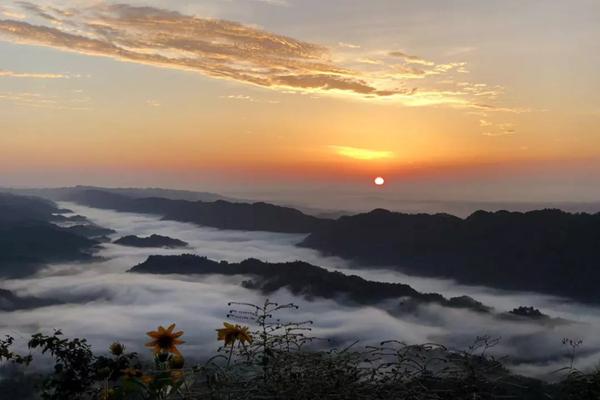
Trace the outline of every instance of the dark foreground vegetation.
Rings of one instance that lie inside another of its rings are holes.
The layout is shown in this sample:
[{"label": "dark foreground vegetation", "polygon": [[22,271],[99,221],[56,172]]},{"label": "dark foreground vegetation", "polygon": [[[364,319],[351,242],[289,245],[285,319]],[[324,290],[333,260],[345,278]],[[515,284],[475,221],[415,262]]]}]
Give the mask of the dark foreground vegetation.
[{"label": "dark foreground vegetation", "polygon": [[[327,341],[311,336],[311,322],[287,322],[279,318],[281,311],[295,310],[294,304],[280,305],[267,301],[263,304],[229,303],[233,308],[227,316],[232,322],[216,328],[215,339],[221,343],[214,356],[201,362],[192,362],[193,356],[185,354],[184,333],[176,331],[174,324],[147,333],[153,358],[129,352],[118,341],[112,344],[107,353],[95,354],[85,339],[66,339],[59,330],[50,335],[34,334],[28,342],[30,354],[22,355],[13,352],[14,338],[8,337],[0,341],[0,359],[3,363],[0,396],[4,399],[132,399],[219,399],[404,399],[425,400],[522,399],[591,400],[600,398],[600,373],[596,371],[586,373],[578,371],[573,364],[556,372],[557,382],[551,383],[512,374],[502,364],[502,360],[492,356],[495,340],[485,337],[479,338],[466,351],[455,351],[436,344],[409,345],[396,341],[384,341],[374,346],[362,346],[358,342],[343,348],[330,348]],[[30,365],[41,352],[53,360],[53,368],[46,372],[33,372]],[[573,350],[580,344],[564,340]]]}]

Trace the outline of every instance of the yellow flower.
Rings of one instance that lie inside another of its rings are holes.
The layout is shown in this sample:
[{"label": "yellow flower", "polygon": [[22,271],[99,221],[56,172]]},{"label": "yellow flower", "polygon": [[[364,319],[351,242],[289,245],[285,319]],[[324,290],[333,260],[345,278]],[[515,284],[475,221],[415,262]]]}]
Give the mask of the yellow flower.
[{"label": "yellow flower", "polygon": [[176,324],[172,324],[166,329],[160,325],[156,331],[147,332],[147,335],[153,339],[144,346],[152,348],[155,353],[170,352],[168,353],[181,354],[175,345],[186,343],[178,338],[183,335],[183,331],[173,332]]},{"label": "yellow flower", "polygon": [[233,345],[236,340],[242,343],[252,343],[252,337],[247,326],[243,327],[239,325],[235,325],[224,322],[224,328],[217,329],[218,335],[218,340],[223,340],[225,346],[229,345]]}]

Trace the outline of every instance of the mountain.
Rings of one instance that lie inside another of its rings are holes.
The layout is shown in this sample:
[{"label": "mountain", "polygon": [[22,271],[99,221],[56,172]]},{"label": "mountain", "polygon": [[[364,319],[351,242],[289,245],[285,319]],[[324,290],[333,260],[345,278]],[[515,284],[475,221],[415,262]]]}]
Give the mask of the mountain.
[{"label": "mountain", "polygon": [[52,262],[71,261],[89,259],[97,242],[75,234],[54,225],[44,222],[30,221],[17,224],[0,224],[0,276],[10,276],[25,275],[35,271],[40,265]]},{"label": "mountain", "polygon": [[62,211],[53,203],[43,199],[0,193],[0,276],[22,276],[35,272],[42,265],[50,262],[71,261],[89,259],[97,242],[72,232],[70,228],[62,228],[52,223]]},{"label": "mountain", "polygon": [[129,212],[147,213],[161,215],[164,219],[190,223],[222,229],[230,229],[254,231],[266,231],[286,233],[309,233],[331,221],[307,215],[293,208],[277,206],[265,203],[236,203],[220,200],[213,202],[174,200],[162,198],[134,198],[99,190],[87,190],[76,192],[69,196],[67,200],[92,207]]},{"label": "mountain", "polygon": [[95,224],[89,223],[90,224],[77,225],[66,227],[65,226],[64,230],[75,234],[81,236],[91,239],[100,240],[104,240],[106,236],[117,232],[108,228],[101,227]]},{"label": "mountain", "polygon": [[59,304],[59,302],[55,300],[37,298],[28,296],[26,297],[19,296],[8,290],[0,288],[0,311],[10,311],[26,309],[32,309],[50,305]]},{"label": "mountain", "polygon": [[341,218],[314,231],[300,245],[356,261],[365,265],[386,266],[417,275],[451,278],[466,284],[475,284],[511,290],[532,291],[568,297],[585,302],[600,302],[600,293],[597,286],[600,276],[598,265],[600,258],[600,214],[574,214],[552,209],[527,212],[476,212],[464,219],[445,214],[404,214],[378,209],[369,213]]},{"label": "mountain", "polygon": [[175,248],[184,247],[189,246],[187,242],[181,240],[155,234],[147,237],[139,237],[134,235],[130,235],[122,237],[114,241],[114,243],[127,246],[138,247],[152,247]]},{"label": "mountain", "polygon": [[448,299],[437,293],[422,293],[405,284],[369,281],[357,276],[334,272],[300,261],[281,263],[267,263],[252,258],[238,263],[219,262],[195,255],[161,256],[149,256],[146,261],[131,268],[129,272],[161,274],[202,274],[247,275],[254,278],[244,282],[244,286],[265,293],[271,293],[283,288],[290,290],[293,294],[310,298],[315,297],[330,299],[341,299],[363,305],[370,305],[388,301],[397,301],[395,308],[396,312],[409,311],[419,304],[432,303],[455,308],[464,308],[480,312],[489,312],[490,308],[466,296]]},{"label": "mountain", "polygon": [[56,214],[62,212],[53,202],[39,198],[27,196],[19,196],[7,193],[0,193],[0,223],[16,223],[22,221],[30,220],[44,221],[48,222],[56,219]]},{"label": "mountain", "polygon": [[34,188],[18,189],[10,188],[0,189],[4,192],[10,192],[19,195],[25,195],[43,197],[55,201],[62,201],[79,192],[90,190],[98,190],[110,193],[117,194],[133,198],[137,198],[158,197],[175,200],[202,201],[215,201],[219,200],[236,201],[235,199],[213,193],[182,190],[155,188],[107,188],[101,187],[77,185],[79,186],[55,188]]}]

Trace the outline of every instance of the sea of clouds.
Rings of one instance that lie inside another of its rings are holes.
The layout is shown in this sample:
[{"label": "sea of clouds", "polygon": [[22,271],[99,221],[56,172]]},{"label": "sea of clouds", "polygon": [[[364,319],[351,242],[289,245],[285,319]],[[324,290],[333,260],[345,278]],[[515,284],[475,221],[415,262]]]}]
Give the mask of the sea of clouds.
[{"label": "sea of clouds", "polygon": [[269,294],[269,298],[280,303],[295,302],[301,309],[281,314],[282,319],[293,321],[314,320],[314,336],[331,339],[340,345],[360,339],[363,344],[373,344],[385,339],[397,339],[410,344],[436,342],[457,349],[466,349],[480,335],[502,338],[492,353],[505,356],[516,372],[552,378],[552,372],[568,364],[569,349],[561,344],[561,338],[583,339],[584,343],[578,351],[577,366],[583,368],[595,365],[600,359],[600,308],[576,303],[555,297],[530,293],[500,291],[488,288],[460,285],[450,280],[414,277],[396,271],[357,266],[337,257],[325,257],[313,250],[294,246],[303,239],[304,235],[222,230],[163,220],[157,216],[101,210],[62,202],[61,207],[68,208],[97,224],[117,231],[109,237],[113,240],[122,236],[159,234],[183,240],[190,244],[189,249],[134,248],[108,243],[102,244],[97,260],[80,263],[52,264],[34,276],[23,279],[4,280],[1,286],[19,294],[59,300],[65,304],[11,312],[0,312],[0,333],[26,339],[29,334],[41,331],[49,333],[59,328],[69,337],[86,337],[95,348],[103,351],[113,340],[119,340],[131,350],[144,353],[145,333],[160,325],[177,324],[177,328],[185,331],[184,353],[200,358],[218,349],[215,330],[221,326],[230,308],[227,303],[231,301],[262,303],[266,295],[241,287],[241,282],[248,277],[160,275],[133,274],[126,271],[153,254],[172,254],[191,253],[236,263],[250,257],[272,262],[301,260],[330,269],[358,275],[370,280],[407,283],[419,291],[440,293],[448,297],[466,294],[501,312],[523,305],[539,308],[550,316],[570,320],[574,323],[552,325],[504,320],[466,310],[450,309],[434,305],[422,306],[412,315],[395,316],[383,307],[354,306],[341,301],[299,298],[284,290]]}]

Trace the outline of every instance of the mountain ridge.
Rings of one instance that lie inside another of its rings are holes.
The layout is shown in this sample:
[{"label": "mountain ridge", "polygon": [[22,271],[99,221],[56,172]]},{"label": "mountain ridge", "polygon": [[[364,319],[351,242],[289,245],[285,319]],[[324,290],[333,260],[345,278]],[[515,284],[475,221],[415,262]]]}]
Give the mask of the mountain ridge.
[{"label": "mountain ridge", "polygon": [[600,214],[570,213],[554,209],[523,212],[504,211],[490,212],[478,211],[463,219],[445,214],[404,214],[381,210],[341,218],[307,236],[299,245],[317,250],[325,254],[339,256],[361,264],[396,269],[410,274],[454,279],[462,283],[488,286],[508,290],[530,291],[568,297],[585,302],[600,302],[600,297],[595,284],[600,278],[600,271],[596,267],[596,260],[600,259]]}]

